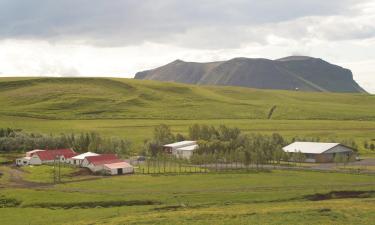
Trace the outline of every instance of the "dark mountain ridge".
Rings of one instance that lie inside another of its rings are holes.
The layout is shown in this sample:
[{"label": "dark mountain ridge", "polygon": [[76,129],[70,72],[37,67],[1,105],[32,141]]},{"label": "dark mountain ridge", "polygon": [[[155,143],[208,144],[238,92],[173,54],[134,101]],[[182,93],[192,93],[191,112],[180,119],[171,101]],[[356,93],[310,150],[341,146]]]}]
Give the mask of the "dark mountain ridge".
[{"label": "dark mountain ridge", "polygon": [[275,60],[260,58],[236,58],[226,61],[210,62],[206,63],[188,62],[177,60],[158,68],[137,73],[135,79],[153,80],[205,85],[214,85],[237,86],[266,89],[298,90],[307,91],[330,92],[348,92],[367,93],[353,79],[353,75],[351,71],[336,65],[331,64],[321,59],[304,56],[291,56]]}]

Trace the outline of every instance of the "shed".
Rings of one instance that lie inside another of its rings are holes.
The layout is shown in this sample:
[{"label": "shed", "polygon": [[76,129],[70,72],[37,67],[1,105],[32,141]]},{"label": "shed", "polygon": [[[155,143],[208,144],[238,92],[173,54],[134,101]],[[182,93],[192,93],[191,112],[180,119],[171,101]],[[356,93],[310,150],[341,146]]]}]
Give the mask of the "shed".
[{"label": "shed", "polygon": [[117,175],[134,173],[134,168],[128,163],[124,161],[120,162],[107,164],[104,164],[103,169],[105,173],[105,174],[112,175]]},{"label": "shed", "polygon": [[83,153],[72,157],[68,159],[68,162],[71,164],[81,166],[82,163],[85,158],[91,156],[98,156],[99,154],[91,152],[85,152],[87,153]]},{"label": "shed", "polygon": [[180,141],[182,142],[177,142],[169,144],[164,145],[163,148],[163,149],[166,153],[173,154],[173,153],[176,149],[185,147],[190,146],[197,145],[197,142],[195,141]]},{"label": "shed", "polygon": [[180,158],[190,159],[193,154],[194,150],[198,149],[199,147],[199,146],[195,144],[196,145],[192,145],[175,149],[172,152],[172,154]]},{"label": "shed", "polygon": [[353,154],[355,150],[354,149],[339,143],[332,143],[312,142],[295,142],[283,148],[284,152],[291,153],[300,153],[304,154],[307,162],[313,162],[324,163],[333,162],[336,155],[340,154],[344,156],[349,158]]},{"label": "shed", "polygon": [[114,154],[101,154],[103,155],[92,156],[88,156],[83,159],[81,166],[84,167],[88,168],[93,172],[98,172],[103,170],[104,164],[110,164],[115,163],[122,162],[124,161],[120,159]]}]

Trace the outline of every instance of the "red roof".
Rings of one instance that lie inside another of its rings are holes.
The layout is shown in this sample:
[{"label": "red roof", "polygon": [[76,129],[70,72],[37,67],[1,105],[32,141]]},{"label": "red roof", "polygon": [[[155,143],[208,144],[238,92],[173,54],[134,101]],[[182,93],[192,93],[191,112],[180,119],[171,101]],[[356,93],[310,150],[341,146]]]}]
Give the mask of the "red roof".
[{"label": "red roof", "polygon": [[64,156],[65,159],[70,158],[78,154],[73,150],[71,149],[55,149],[57,150],[52,150],[40,151],[33,154],[39,155],[38,156],[42,161],[53,160],[58,156]]},{"label": "red roof", "polygon": [[90,156],[86,157],[87,160],[94,165],[99,165],[108,164],[122,162],[124,161],[120,159],[114,154],[101,154],[103,155],[94,156]]}]

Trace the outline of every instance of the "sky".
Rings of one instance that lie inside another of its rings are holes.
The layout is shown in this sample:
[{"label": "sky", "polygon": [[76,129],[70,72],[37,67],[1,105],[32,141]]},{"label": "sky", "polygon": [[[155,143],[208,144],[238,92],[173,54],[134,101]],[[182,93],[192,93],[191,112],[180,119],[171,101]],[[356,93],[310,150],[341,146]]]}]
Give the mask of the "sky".
[{"label": "sky", "polygon": [[375,93],[375,1],[370,0],[193,0],[33,0],[0,0],[0,76],[78,76],[123,77],[132,78],[136,72],[161,66],[177,59],[188,61],[204,62],[230,59],[236,57],[263,58],[276,59],[291,55],[305,55],[319,58],[352,70],[355,80],[369,92]]}]

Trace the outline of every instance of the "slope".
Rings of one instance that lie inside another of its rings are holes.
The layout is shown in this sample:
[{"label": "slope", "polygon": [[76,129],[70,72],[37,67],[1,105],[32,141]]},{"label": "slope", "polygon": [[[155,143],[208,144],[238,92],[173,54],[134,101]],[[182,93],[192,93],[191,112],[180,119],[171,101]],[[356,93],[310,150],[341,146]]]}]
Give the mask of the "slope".
[{"label": "slope", "polygon": [[143,81],[127,79],[91,78],[56,78],[10,79],[2,78],[0,82],[0,115],[28,117],[51,119],[119,119],[128,118],[151,119],[267,119],[270,113],[271,108],[274,108],[271,119],[318,119],[341,120],[375,120],[375,96],[363,94],[314,93],[289,91],[278,91],[231,87],[201,86],[151,81]]}]

